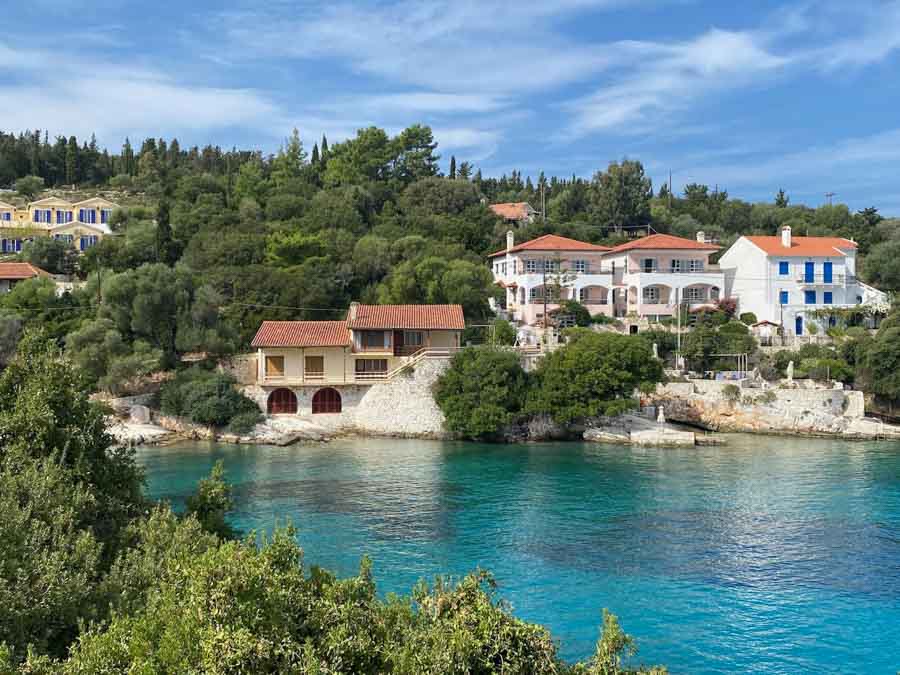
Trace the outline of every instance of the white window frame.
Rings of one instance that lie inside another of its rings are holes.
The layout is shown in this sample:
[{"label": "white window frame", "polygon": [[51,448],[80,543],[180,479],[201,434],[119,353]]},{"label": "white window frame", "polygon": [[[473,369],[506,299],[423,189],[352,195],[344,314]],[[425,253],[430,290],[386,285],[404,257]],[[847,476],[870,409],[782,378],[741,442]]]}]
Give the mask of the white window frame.
[{"label": "white window frame", "polygon": [[560,269],[560,261],[553,259],[548,259],[544,261],[544,268],[546,272],[551,273],[558,273]]},{"label": "white window frame", "polygon": [[589,261],[582,259],[572,261],[572,268],[574,272],[584,274],[588,272],[588,262]]},{"label": "white window frame", "polygon": [[705,267],[705,262],[701,259],[693,259],[689,261],[689,271],[693,273],[694,272],[703,272]]},{"label": "white window frame", "polygon": [[543,294],[538,292],[544,290],[539,287],[532,287],[529,291],[529,301],[532,302],[543,298]]},{"label": "white window frame", "polygon": [[658,286],[649,286],[642,289],[642,300],[644,304],[659,304],[661,296],[660,289]]},{"label": "white window frame", "polygon": [[[652,273],[658,271],[658,260],[655,258],[642,258],[640,265],[640,271],[644,273]],[[651,263],[648,267],[647,263]]]},{"label": "white window frame", "polygon": [[586,304],[587,298],[587,288],[580,288],[578,291],[578,299],[580,303],[585,304]]},{"label": "white window frame", "polygon": [[696,287],[690,287],[685,289],[684,290],[684,299],[689,302],[701,302],[705,300],[703,291],[704,289]]},{"label": "white window frame", "polygon": [[671,262],[670,269],[672,273],[681,273],[685,271],[685,260],[679,259],[672,259]]},{"label": "white window frame", "polygon": [[525,272],[530,274],[535,273],[541,273],[543,270],[542,265],[542,261],[534,259],[525,259]]}]

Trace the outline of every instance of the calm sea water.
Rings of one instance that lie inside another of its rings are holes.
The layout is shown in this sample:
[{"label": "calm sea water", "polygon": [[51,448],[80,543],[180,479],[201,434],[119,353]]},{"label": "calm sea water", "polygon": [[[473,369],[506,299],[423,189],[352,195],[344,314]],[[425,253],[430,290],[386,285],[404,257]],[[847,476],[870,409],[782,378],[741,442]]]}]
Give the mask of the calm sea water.
[{"label": "calm sea water", "polygon": [[283,448],[196,444],[138,450],[152,497],[167,498],[177,507],[216,460],[223,459],[238,503],[231,522],[243,530],[269,531],[277,521],[294,524],[308,561],[350,576],[364,553],[373,557],[380,591],[407,592],[417,580],[445,572],[461,575],[479,566],[495,573],[502,594],[520,616],[550,626],[566,658],[586,658],[592,651],[603,606],[618,614],[626,631],[637,636],[641,662],[667,664],[673,673],[768,672],[896,673],[900,667],[900,445],[738,436],[726,447],[683,450],[622,448],[589,444],[544,444],[509,446],[365,439]]}]

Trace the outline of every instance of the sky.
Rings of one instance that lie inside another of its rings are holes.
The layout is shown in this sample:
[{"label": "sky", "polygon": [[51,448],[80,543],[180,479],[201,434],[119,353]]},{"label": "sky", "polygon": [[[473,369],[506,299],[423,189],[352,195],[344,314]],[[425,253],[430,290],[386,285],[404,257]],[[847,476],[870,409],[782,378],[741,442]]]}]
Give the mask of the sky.
[{"label": "sky", "polygon": [[497,176],[517,169],[527,175],[590,176],[613,160],[640,159],[658,188],[672,171],[674,188],[700,181],[747,200],[769,200],[782,187],[795,203],[822,204],[828,191],[855,209],[876,205],[884,215],[900,215],[900,115],[900,1],[836,0],[726,2],[722,0],[369,0],[316,2],[300,0],[94,0],[6,0],[0,58],[0,128],[16,132],[35,128],[82,138],[95,132],[101,144],[117,150],[124,138],[177,137],[183,146],[213,144],[275,151],[295,126],[309,149],[325,133],[332,144],[372,124],[394,133],[415,122],[433,127],[445,171],[451,154]]}]

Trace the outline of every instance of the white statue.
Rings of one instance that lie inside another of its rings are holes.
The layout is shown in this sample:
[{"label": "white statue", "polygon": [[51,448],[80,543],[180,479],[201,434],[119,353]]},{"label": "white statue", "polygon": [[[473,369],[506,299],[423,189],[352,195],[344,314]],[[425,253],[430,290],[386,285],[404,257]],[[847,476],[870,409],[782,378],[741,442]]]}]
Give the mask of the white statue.
[{"label": "white statue", "polygon": [[794,370],[794,364],[793,360],[790,360],[786,370],[786,375],[788,382],[793,382]]},{"label": "white statue", "polygon": [[658,345],[655,341],[652,345],[653,357],[655,358],[659,358],[658,349]]},{"label": "white statue", "polygon": [[664,413],[664,407],[660,406],[658,410],[657,419],[657,421],[660,425],[665,424],[666,420]]}]

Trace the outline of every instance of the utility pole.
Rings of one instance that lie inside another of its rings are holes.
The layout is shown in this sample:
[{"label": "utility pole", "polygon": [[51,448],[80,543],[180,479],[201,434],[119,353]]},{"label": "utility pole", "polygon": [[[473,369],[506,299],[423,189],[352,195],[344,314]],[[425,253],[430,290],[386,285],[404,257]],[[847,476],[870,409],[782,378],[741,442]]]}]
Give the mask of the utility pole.
[{"label": "utility pole", "polygon": [[825,197],[827,198],[829,207],[833,206],[832,205],[832,200],[836,193],[832,191],[830,191],[825,193]]},{"label": "utility pole", "polygon": [[668,196],[668,209],[671,210],[672,204],[672,172],[670,169],[669,173]]}]

